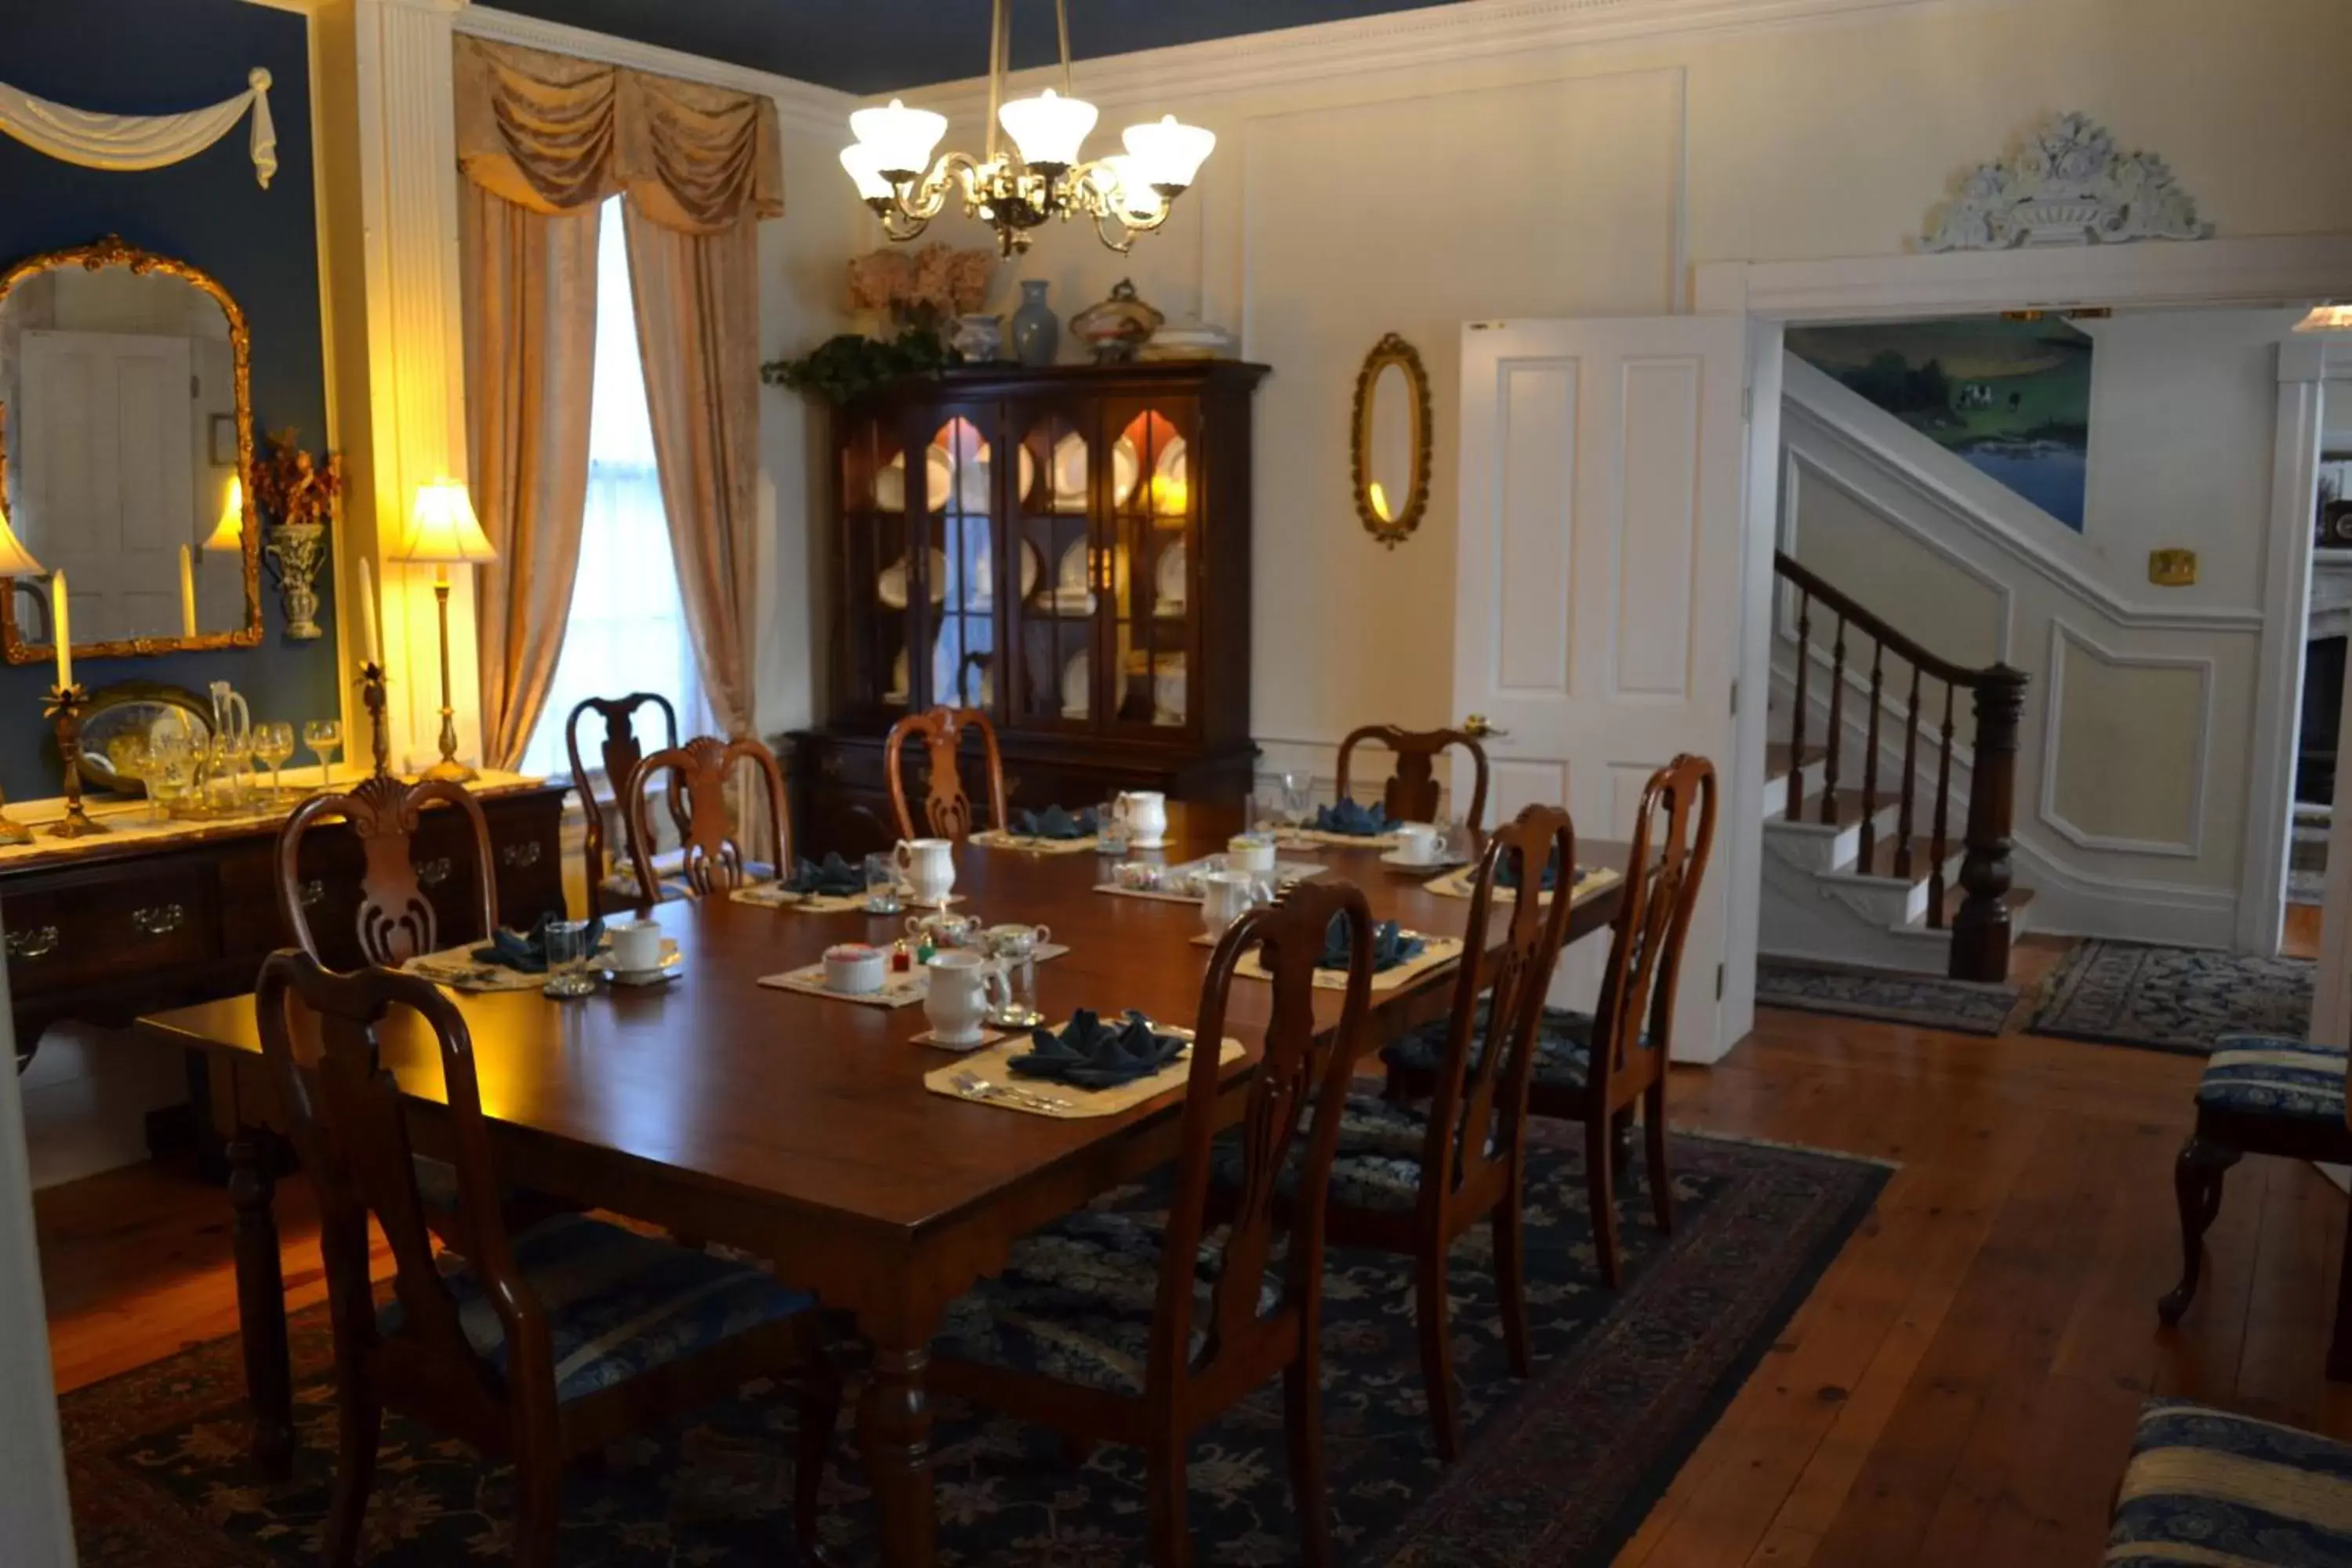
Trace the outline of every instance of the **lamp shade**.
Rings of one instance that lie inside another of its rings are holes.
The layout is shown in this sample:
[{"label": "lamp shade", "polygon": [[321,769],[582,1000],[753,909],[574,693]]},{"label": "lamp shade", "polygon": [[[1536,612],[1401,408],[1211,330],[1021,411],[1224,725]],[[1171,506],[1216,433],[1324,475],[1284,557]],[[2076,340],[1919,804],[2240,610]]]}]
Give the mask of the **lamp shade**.
[{"label": "lamp shade", "polygon": [[394,559],[410,563],[483,563],[496,561],[496,552],[480,527],[465,485],[445,479],[418,487],[407,537]]},{"label": "lamp shade", "polygon": [[1066,168],[1077,163],[1085,138],[1092,130],[1099,114],[1095,106],[1082,100],[1061,97],[1049,88],[1039,96],[1003,103],[997,118],[1012,139],[1024,162],[1034,166]]},{"label": "lamp shade", "polygon": [[854,112],[850,117],[851,128],[860,142],[872,149],[877,170],[895,179],[914,178],[929,167],[931,152],[946,132],[947,118],[936,112],[908,108],[894,98],[886,108],[870,108]]},{"label": "lamp shade", "polygon": [[893,184],[880,173],[879,153],[872,144],[861,142],[845,148],[840,154],[841,163],[852,178],[861,199],[868,201],[889,201],[894,195]]},{"label": "lamp shade", "polygon": [[2296,332],[2352,332],[2352,304],[2339,303],[2324,303],[2312,307],[2306,316],[2293,328]]},{"label": "lamp shade", "polygon": [[45,570],[24,546],[12,531],[4,505],[0,505],[0,576],[36,576],[45,574]]},{"label": "lamp shade", "polygon": [[1123,143],[1147,183],[1164,191],[1190,187],[1200,167],[1215,146],[1215,134],[1207,129],[1181,124],[1170,114],[1159,121],[1130,126],[1123,133]]},{"label": "lamp shade", "polygon": [[201,546],[205,552],[242,552],[244,511],[240,477],[231,476],[223,510],[215,528]]},{"label": "lamp shade", "polygon": [[1099,161],[1095,179],[1116,213],[1132,224],[1150,224],[1158,220],[1169,203],[1139,171],[1135,158],[1128,153],[1108,155]]}]

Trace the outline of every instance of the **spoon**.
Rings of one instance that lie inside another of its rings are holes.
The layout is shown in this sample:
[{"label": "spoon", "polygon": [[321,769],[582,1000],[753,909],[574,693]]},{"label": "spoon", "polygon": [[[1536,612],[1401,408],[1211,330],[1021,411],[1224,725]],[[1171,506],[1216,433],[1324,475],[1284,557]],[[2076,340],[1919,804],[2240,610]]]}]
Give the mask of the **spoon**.
[{"label": "spoon", "polygon": [[1002,1100],[1056,1115],[1066,1114],[1069,1108],[1060,1101],[1048,1097],[994,1083],[968,1072],[958,1074],[950,1080],[963,1097],[982,1100]]}]

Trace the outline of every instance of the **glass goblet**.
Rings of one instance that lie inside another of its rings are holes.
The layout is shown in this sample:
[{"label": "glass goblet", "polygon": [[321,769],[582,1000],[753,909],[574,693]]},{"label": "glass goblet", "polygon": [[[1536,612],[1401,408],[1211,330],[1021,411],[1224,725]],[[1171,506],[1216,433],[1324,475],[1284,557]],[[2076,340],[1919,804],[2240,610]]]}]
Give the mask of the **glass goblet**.
[{"label": "glass goblet", "polygon": [[320,784],[322,790],[330,785],[329,773],[335,754],[342,748],[343,741],[339,721],[323,719],[306,721],[303,726],[302,738],[304,746],[319,758],[320,770]]},{"label": "glass goblet", "polygon": [[169,816],[173,805],[185,796],[193,783],[194,769],[194,746],[184,731],[171,731],[155,733],[147,742],[148,762],[143,778],[157,820]]},{"label": "glass goblet", "polygon": [[1286,772],[1278,776],[1283,816],[1290,826],[1296,827],[1304,824],[1308,817],[1312,796],[1313,775],[1305,772]]},{"label": "glass goblet", "polygon": [[273,797],[282,794],[282,766],[295,752],[295,744],[292,725],[282,721],[256,724],[253,731],[252,751],[255,760],[271,770]]}]

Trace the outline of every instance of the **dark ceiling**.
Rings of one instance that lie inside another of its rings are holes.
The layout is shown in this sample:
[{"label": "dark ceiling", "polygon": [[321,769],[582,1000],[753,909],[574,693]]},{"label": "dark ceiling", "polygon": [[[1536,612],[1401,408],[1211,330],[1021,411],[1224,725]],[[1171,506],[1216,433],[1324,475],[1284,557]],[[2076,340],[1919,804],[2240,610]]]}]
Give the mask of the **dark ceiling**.
[{"label": "dark ceiling", "polygon": [[[985,75],[991,0],[485,0],[504,9],[865,94]],[[1073,53],[1078,59],[1453,3],[1449,0],[1069,0]],[[1012,0],[1015,68],[1053,63],[1055,55],[1053,0]]]}]

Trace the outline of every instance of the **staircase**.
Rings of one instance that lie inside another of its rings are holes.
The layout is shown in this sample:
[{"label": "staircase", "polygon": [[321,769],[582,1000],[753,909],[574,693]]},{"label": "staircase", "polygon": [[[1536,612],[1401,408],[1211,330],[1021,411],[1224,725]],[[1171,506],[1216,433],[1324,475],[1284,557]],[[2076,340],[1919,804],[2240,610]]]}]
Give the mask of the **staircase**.
[{"label": "staircase", "polygon": [[[2018,722],[2027,676],[2003,664],[1975,670],[1947,662],[1784,553],[1775,556],[1781,588],[1771,732],[1781,737],[1769,744],[1760,952],[1766,954],[1984,981],[2007,979],[2010,949],[2032,895],[2011,886],[2010,856]],[[1973,721],[1970,737],[1959,734],[1960,717]]]}]

